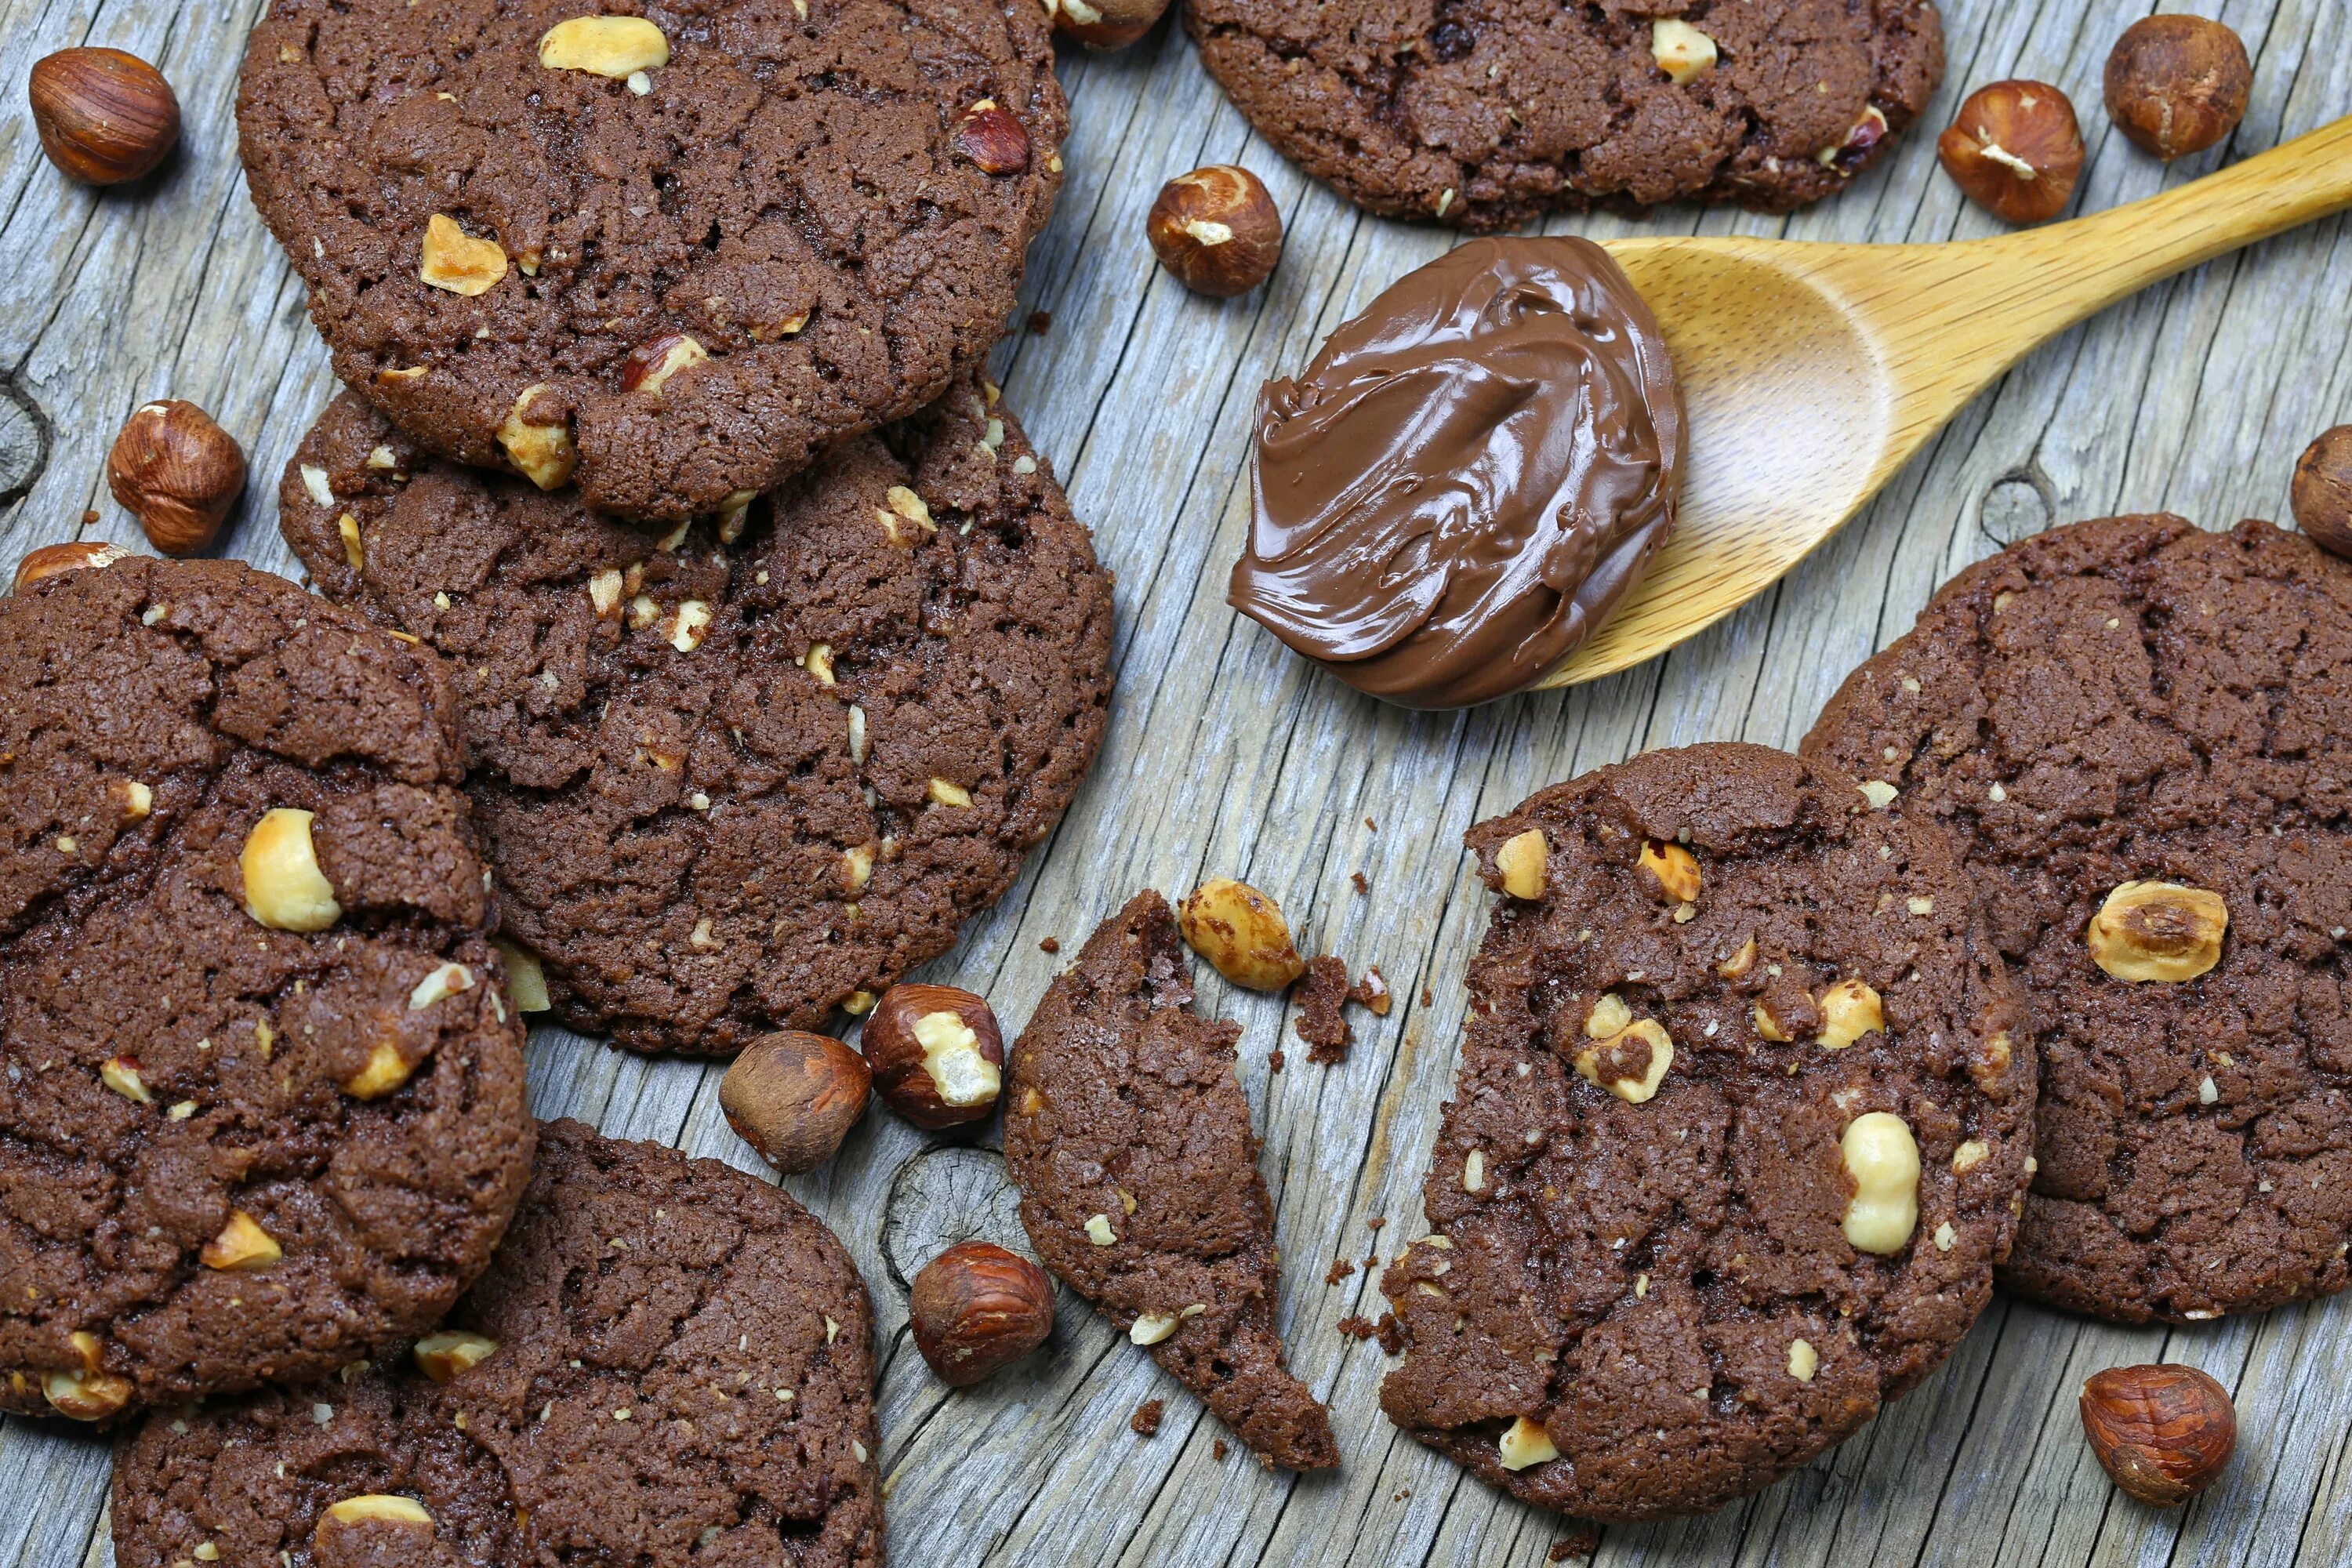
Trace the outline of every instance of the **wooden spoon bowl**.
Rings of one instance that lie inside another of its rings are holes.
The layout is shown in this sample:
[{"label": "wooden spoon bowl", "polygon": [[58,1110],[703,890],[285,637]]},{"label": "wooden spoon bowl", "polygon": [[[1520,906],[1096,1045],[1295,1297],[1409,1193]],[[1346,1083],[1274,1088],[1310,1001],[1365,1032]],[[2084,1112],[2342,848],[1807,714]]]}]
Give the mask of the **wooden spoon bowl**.
[{"label": "wooden spoon bowl", "polygon": [[1685,395],[1691,438],[1678,527],[1643,580],[1579,651],[1538,684],[1546,689],[1588,681],[1638,663],[1703,630],[1771,584],[1864,506],[1972,398],[2035,346],[2124,297],[2211,258],[2352,205],[2352,116],[2237,165],[2139,202],[2079,219],[1984,240],[1932,245],[1848,245],[1738,237],[1638,237],[1607,245],[1660,320]]}]

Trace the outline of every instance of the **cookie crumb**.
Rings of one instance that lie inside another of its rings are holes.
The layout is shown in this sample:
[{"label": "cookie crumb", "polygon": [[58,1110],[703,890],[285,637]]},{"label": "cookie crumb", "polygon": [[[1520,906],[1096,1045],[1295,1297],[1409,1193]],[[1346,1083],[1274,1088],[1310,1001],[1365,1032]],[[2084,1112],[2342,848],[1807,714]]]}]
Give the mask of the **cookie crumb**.
[{"label": "cookie crumb", "polygon": [[82,515],[82,521],[85,526],[96,523],[100,520],[100,514],[95,510],[86,510]]},{"label": "cookie crumb", "polygon": [[1368,965],[1363,975],[1348,994],[1348,1000],[1367,1007],[1375,1016],[1385,1017],[1390,1014],[1392,1005],[1392,993],[1376,965]]},{"label": "cookie crumb", "polygon": [[1590,1558],[1596,1552],[1600,1540],[1600,1531],[1597,1526],[1587,1523],[1579,1526],[1575,1532],[1554,1542],[1548,1552],[1548,1562],[1559,1563],[1579,1557]]},{"label": "cookie crumb", "polygon": [[1325,1276],[1326,1286],[1335,1286],[1355,1273],[1355,1265],[1349,1259],[1342,1258],[1335,1261]]},{"label": "cookie crumb", "polygon": [[1426,1008],[1433,1005],[1433,996],[1430,987],[1424,986],[1421,992],[1420,1003],[1423,1007]]},{"label": "cookie crumb", "polygon": [[1267,1058],[1270,1070],[1276,1074],[1281,1074],[1285,1069],[1286,1059],[1285,1054],[1280,1048],[1270,1051]]},{"label": "cookie crumb", "polygon": [[1368,816],[1363,819],[1367,829],[1374,832],[1378,831],[1376,823],[1371,816]]},{"label": "cookie crumb", "polygon": [[1383,1228],[1386,1223],[1385,1218],[1376,1216],[1367,1221],[1367,1228],[1371,1231],[1376,1232]]},{"label": "cookie crumb", "polygon": [[1164,1401],[1155,1398],[1144,1402],[1137,1407],[1129,1422],[1130,1428],[1138,1435],[1147,1438],[1156,1436],[1160,1427],[1164,1411]]},{"label": "cookie crumb", "polygon": [[1361,870],[1350,873],[1350,879],[1356,893],[1360,896],[1369,895],[1369,885],[1367,879]]},{"label": "cookie crumb", "polygon": [[1385,1353],[1391,1356],[1402,1355],[1404,1349],[1404,1338],[1402,1330],[1393,1312],[1387,1312],[1382,1315],[1377,1326],[1377,1337]]},{"label": "cookie crumb", "polygon": [[1346,964],[1335,956],[1324,955],[1309,960],[1306,979],[1297,993],[1299,1013],[1295,1024],[1297,1035],[1310,1045],[1308,1059],[1317,1065],[1330,1066],[1345,1060],[1354,1037],[1342,1009],[1349,993]]},{"label": "cookie crumb", "polygon": [[1041,940],[1039,946],[1040,950],[1048,954],[1059,953],[1061,945],[1057,938],[1050,935]]},{"label": "cookie crumb", "polygon": [[1214,1460],[1222,1461],[1227,1458],[1230,1452],[1229,1445],[1221,1437],[1213,1441],[1212,1456]]},{"label": "cookie crumb", "polygon": [[1378,1331],[1372,1321],[1361,1315],[1352,1314],[1337,1321],[1336,1328],[1343,1334],[1360,1341],[1374,1337]]},{"label": "cookie crumb", "polygon": [[1412,1495],[1411,1487],[1404,1487],[1399,1489],[1391,1494],[1391,1501],[1401,1502],[1409,1500]]},{"label": "cookie crumb", "polygon": [[1028,318],[1028,328],[1033,334],[1042,337],[1049,332],[1052,323],[1052,316],[1050,312],[1044,310],[1032,310]]}]

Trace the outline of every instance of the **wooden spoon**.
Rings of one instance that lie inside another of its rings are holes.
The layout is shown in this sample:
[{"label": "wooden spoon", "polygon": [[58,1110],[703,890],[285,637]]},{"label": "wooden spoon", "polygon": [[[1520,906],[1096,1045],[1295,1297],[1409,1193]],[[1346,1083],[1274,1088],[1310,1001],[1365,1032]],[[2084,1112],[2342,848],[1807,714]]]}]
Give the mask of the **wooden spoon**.
[{"label": "wooden spoon", "polygon": [[1654,656],[1706,627],[1779,579],[1869,500],[1967,403],[2035,346],[2140,289],[2217,256],[2352,205],[2352,116],[2229,168],[2139,202],[2066,222],[1987,239],[1943,244],[1839,244],[1739,237],[1643,237],[1607,244],[1661,321],[1685,392],[1691,430],[1685,487],[1677,530],[1643,580],[1576,654],[1538,684],[1546,689],[1592,680]]}]

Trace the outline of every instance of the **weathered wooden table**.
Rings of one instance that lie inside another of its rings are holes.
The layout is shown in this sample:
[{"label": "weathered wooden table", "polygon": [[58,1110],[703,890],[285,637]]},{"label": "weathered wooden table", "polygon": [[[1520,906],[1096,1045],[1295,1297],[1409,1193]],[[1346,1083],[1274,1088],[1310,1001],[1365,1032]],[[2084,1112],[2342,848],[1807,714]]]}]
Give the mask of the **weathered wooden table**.
[{"label": "weathered wooden table", "polygon": [[[1448,237],[1360,216],[1256,143],[1172,28],[1123,56],[1064,58],[1076,128],[1057,218],[1033,252],[1024,300],[1053,316],[1003,345],[1000,379],[1118,576],[1118,695],[1097,773],[1019,886],[929,973],[983,992],[1017,1028],[1055,969],[1040,939],[1075,940],[1143,884],[1180,893],[1203,874],[1238,875],[1276,896],[1313,949],[1381,966],[1398,999],[1338,1068],[1307,1067],[1282,1002],[1225,989],[1202,964],[1202,1004],[1244,1024],[1244,1068],[1287,1260],[1282,1317],[1295,1367],[1333,1404],[1346,1467],[1308,1479],[1211,1454],[1220,1425],[1083,1304],[1066,1297],[1049,1349],[977,1390],[950,1394],[927,1373],[905,1331],[905,1281],[946,1237],[1019,1237],[996,1155],[872,1113],[828,1170],[792,1184],[853,1247],[877,1300],[892,1556],[902,1564],[1539,1564],[1568,1525],[1504,1500],[1391,1429],[1376,1407],[1383,1355],[1334,1324],[1380,1309],[1371,1270],[1325,1285],[1325,1268],[1419,1234],[1418,1181],[1453,1071],[1464,968],[1487,903],[1458,847],[1462,830],[1544,784],[1647,747],[1727,737],[1792,744],[1848,668],[1903,630],[1937,582],[2004,542],[2076,517],[2169,507],[2211,526],[2282,511],[2291,462],[2311,434],[2352,414],[2352,225],[2334,221],[2210,266],[2067,335],[2004,379],[1860,518],[1787,580],[1706,636],[1607,682],[1454,715],[1406,715],[1316,675],[1222,602],[1247,515],[1244,460],[1256,388]],[[79,534],[139,542],[101,479],[106,447],[137,402],[167,394],[202,403],[247,445],[257,478],[226,548],[270,568],[295,570],[275,531],[275,478],[332,386],[299,287],[247,202],[235,153],[234,79],[246,30],[265,0],[0,0],[0,571],[36,545]],[[2108,1328],[1999,1299],[1944,1371],[1830,1458],[1717,1517],[1601,1535],[1605,1563],[2344,1563],[2352,1560],[2352,1300],[2180,1331]],[[1952,67],[1928,127],[1841,199],[1788,222],[1674,210],[1660,227],[1927,241],[1992,231],[1936,168],[1931,139],[1969,85],[2016,74],[2057,81],[2074,97],[2093,146],[2081,205],[2129,200],[2352,110],[2352,8],[2336,0],[2221,0],[2257,60],[2253,109],[2231,146],[2166,171],[2114,135],[2098,103],[2105,50],[2147,0],[1945,0]],[[2161,1358],[2201,1364],[2237,1394],[2241,1456],[2223,1484],[2183,1513],[2155,1514],[2115,1495],[2082,1444],[2074,1393],[2097,1367]],[[40,156],[22,94],[34,58],[82,42],[120,46],[161,62],[182,95],[184,151],[151,184],[98,196],[63,182]],[[1141,219],[1161,180],[1201,163],[1242,160],[1265,176],[1290,223],[1286,259],[1268,289],[1223,305],[1190,296],[1151,264]],[[546,1029],[534,1047],[537,1109],[760,1168],[718,1115],[716,1068],[637,1058]],[[54,1423],[0,1425],[0,1564],[107,1563],[105,1447]],[[1159,1436],[1135,1436],[1128,1416],[1148,1397],[1169,1401]],[[1603,237],[1627,226],[1596,218],[1556,226]]]}]

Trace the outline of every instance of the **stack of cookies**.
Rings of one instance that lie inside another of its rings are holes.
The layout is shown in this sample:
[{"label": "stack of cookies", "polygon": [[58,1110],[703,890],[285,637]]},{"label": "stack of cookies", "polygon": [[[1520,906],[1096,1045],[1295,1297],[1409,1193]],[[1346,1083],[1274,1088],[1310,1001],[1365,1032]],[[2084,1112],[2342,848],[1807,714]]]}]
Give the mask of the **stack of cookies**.
[{"label": "stack of cookies", "polygon": [[132,561],[56,576],[0,605],[0,752],[8,852],[0,887],[0,1169],[14,1197],[0,1233],[5,1409],[123,1425],[114,1512],[121,1563],[881,1561],[868,1300],[846,1252],[788,1196],[746,1175],[528,1115],[524,1015],[541,1011],[633,1049],[729,1057],[762,1034],[853,1016],[1003,894],[1091,767],[1108,701],[1111,593],[1089,537],[982,371],[1058,186],[1066,114],[1040,7],[908,0],[276,0],[251,36],[237,105],[254,202],[300,273],[344,391],[304,440],[281,485],[281,528],[322,598],[237,563]]}]

